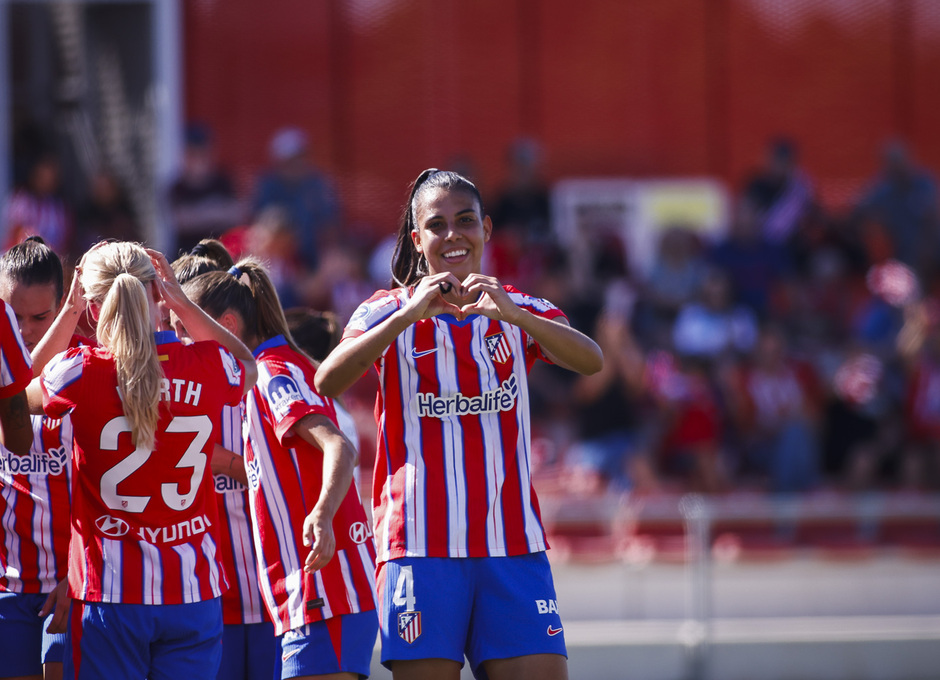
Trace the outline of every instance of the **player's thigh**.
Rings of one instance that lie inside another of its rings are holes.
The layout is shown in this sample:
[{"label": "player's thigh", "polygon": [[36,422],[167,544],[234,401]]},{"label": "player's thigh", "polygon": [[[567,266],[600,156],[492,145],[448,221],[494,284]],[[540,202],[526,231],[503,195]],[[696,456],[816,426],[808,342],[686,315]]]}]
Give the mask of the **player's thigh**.
[{"label": "player's thigh", "polygon": [[392,662],[391,667],[393,680],[459,680],[463,664],[449,659],[431,658],[433,659],[407,660],[397,660]]},{"label": "player's thigh", "polygon": [[498,659],[490,659],[482,663],[488,680],[567,680],[568,676],[567,665],[567,659],[563,656],[555,654],[535,654],[518,657]]},{"label": "player's thigh", "polygon": [[3,661],[0,671],[0,678],[42,677],[42,641],[43,621],[37,616],[46,596],[2,592],[0,596],[0,657]]}]

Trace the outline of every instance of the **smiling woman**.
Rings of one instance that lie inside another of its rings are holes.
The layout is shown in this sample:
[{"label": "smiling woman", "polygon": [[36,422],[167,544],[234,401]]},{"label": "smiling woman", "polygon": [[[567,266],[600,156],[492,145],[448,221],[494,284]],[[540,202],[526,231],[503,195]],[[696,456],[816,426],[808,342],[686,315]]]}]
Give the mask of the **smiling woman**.
[{"label": "smiling woman", "polygon": [[372,498],[378,563],[377,587],[381,614],[382,659],[397,680],[420,677],[458,679],[465,654],[477,675],[482,668],[491,680],[538,676],[547,680],[567,677],[563,627],[556,607],[536,607],[533,603],[557,601],[546,555],[547,544],[531,482],[527,372],[538,358],[587,374],[600,370],[604,358],[594,341],[570,327],[563,313],[549,302],[525,294],[481,272],[484,250],[494,228],[476,187],[461,175],[431,169],[416,179],[400,225],[392,269],[398,289],[378,291],[354,313],[340,345],[323,361],[315,377],[318,390],[332,397],[342,393],[374,363],[380,377],[378,448]]}]

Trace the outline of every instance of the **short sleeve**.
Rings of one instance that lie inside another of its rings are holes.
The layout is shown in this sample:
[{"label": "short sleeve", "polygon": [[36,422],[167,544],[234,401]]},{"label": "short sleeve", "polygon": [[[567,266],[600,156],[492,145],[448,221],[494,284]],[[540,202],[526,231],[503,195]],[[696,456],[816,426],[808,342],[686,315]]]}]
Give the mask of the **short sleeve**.
[{"label": "short sleeve", "polygon": [[225,375],[227,388],[224,403],[230,406],[234,406],[241,402],[244,392],[244,383],[245,377],[244,368],[242,364],[233,354],[219,344],[218,351],[222,367]]},{"label": "short sleeve", "polygon": [[333,417],[332,409],[327,399],[318,394],[309,384],[302,369],[295,364],[278,360],[265,360],[259,372],[259,378],[256,388],[265,401],[272,419],[277,438],[282,443],[289,434],[292,427],[305,416],[312,414],[322,414]]},{"label": "short sleeve", "polygon": [[12,396],[25,389],[33,377],[31,357],[18,329],[18,324],[12,308],[0,301],[3,312],[0,316],[0,398],[6,398]]},{"label": "short sleeve", "polygon": [[77,392],[79,381],[83,374],[85,353],[82,348],[71,348],[57,355],[48,363],[41,376],[41,385],[43,397],[43,410],[49,417],[60,418],[69,413],[78,402]]},{"label": "short sleeve", "polygon": [[[562,318],[567,320],[566,316],[560,309],[550,302],[542,298],[535,297],[525,294],[510,286],[506,286],[505,288],[511,299],[520,307],[537,316],[548,319]],[[530,362],[537,358],[552,364],[551,359],[542,351],[540,346],[532,337],[527,338],[526,354],[529,356]]]},{"label": "short sleeve", "polygon": [[380,323],[396,311],[402,306],[401,296],[389,291],[379,290],[359,306],[352,315],[343,333],[343,339],[359,336]]}]

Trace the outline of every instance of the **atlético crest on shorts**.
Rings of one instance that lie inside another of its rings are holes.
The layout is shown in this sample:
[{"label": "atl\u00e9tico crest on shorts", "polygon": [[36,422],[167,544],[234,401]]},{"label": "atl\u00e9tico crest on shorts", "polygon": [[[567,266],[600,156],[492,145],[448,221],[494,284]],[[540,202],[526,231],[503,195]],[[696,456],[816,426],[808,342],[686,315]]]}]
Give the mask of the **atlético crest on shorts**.
[{"label": "atl\u00e9tico crest on shorts", "polygon": [[421,634],[421,611],[408,611],[399,614],[398,621],[398,632],[401,638],[411,645]]},{"label": "atl\u00e9tico crest on shorts", "polygon": [[504,363],[511,357],[511,347],[503,332],[498,332],[485,337],[486,347],[493,361],[500,363]]}]

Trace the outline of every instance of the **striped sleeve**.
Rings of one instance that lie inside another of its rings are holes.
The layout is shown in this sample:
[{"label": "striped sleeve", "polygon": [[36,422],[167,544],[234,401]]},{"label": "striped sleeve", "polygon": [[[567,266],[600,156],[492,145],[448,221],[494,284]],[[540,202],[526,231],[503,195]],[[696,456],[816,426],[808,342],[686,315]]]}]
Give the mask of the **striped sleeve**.
[{"label": "striped sleeve", "polygon": [[84,364],[84,354],[81,348],[71,348],[53,358],[43,372],[41,382],[43,397],[43,410],[49,417],[60,418],[71,411],[75,406],[76,400],[70,389],[82,375]]},{"label": "striped sleeve", "polygon": [[32,364],[29,352],[19,332],[15,315],[12,308],[0,301],[4,313],[0,315],[0,398],[6,398],[14,395],[23,390],[28,385],[32,378]]},{"label": "striped sleeve", "polygon": [[332,417],[332,410],[326,399],[313,390],[300,367],[289,362],[267,360],[259,363],[259,375],[257,389],[263,394],[274,423],[275,433],[281,444],[295,423],[307,415],[321,413]]},{"label": "striped sleeve", "polygon": [[377,325],[400,308],[402,304],[401,296],[404,291],[400,288],[393,291],[380,290],[375,293],[358,307],[351,317],[344,331],[343,339],[358,336]]}]

